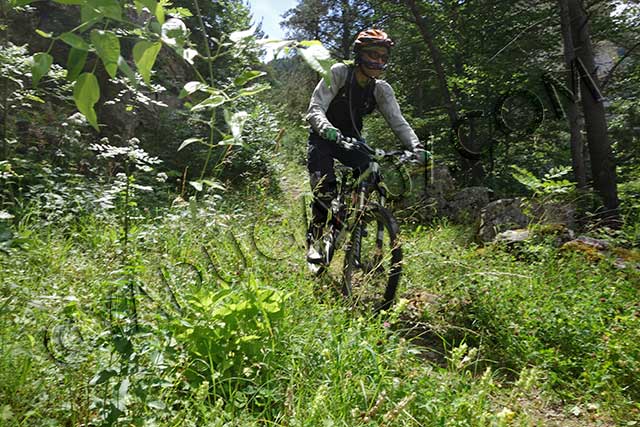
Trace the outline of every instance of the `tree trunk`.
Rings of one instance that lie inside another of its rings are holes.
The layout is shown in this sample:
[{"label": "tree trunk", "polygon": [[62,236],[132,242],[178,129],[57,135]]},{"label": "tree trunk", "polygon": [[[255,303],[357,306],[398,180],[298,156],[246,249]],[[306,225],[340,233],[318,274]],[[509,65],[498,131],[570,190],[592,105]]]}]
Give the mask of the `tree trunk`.
[{"label": "tree trunk", "polygon": [[458,119],[457,111],[453,102],[448,88],[446,76],[443,65],[440,49],[436,46],[428,25],[426,21],[421,15],[415,0],[405,0],[405,4],[409,7],[414,18],[416,24],[422,37],[429,49],[436,73],[441,94],[452,128]]},{"label": "tree trunk", "polygon": [[[438,84],[443,102],[448,115],[451,129],[454,129],[459,117],[448,87],[447,80],[443,64],[441,52],[435,43],[428,24],[420,12],[415,0],[405,0],[405,5],[410,9],[416,25],[424,41],[429,48],[430,54],[437,76]],[[472,185],[476,185],[482,182],[485,177],[484,169],[479,161],[473,162],[468,159],[464,158],[461,160],[463,169],[470,173]]]},{"label": "tree trunk", "polygon": [[352,27],[351,23],[353,22],[353,11],[350,4],[348,0],[342,0],[341,4],[342,14],[341,20],[342,20],[341,49],[342,59],[346,60],[350,57],[351,49]]},{"label": "tree trunk", "polygon": [[[8,151],[7,130],[8,98],[8,79],[4,76],[0,76],[0,101],[2,104],[0,114],[0,161],[7,159],[9,155]],[[7,1],[1,0],[0,9],[0,24],[4,27],[0,30],[2,33],[0,43],[0,48],[4,50],[8,47],[8,6]]]},{"label": "tree trunk", "polygon": [[[577,182],[578,189],[583,190],[587,188],[587,183],[583,153],[583,143],[575,94],[573,94],[567,109],[567,116],[570,129],[570,144],[574,176]],[[571,29],[571,22],[569,14],[569,8],[566,0],[559,0],[561,22],[564,50],[564,56],[567,69],[567,78],[566,80],[568,88],[573,86],[573,65],[575,58],[575,49]]]},{"label": "tree trunk", "polygon": [[[599,87],[595,70],[593,49],[590,38],[588,20],[580,0],[567,0],[576,58],[573,65],[579,65],[582,106],[584,114],[587,139],[591,162],[594,185],[602,200],[605,210],[602,217],[611,223],[619,223],[619,201],[617,193],[615,162],[610,144],[603,102],[599,95]],[[581,66],[580,61],[585,67]]]}]

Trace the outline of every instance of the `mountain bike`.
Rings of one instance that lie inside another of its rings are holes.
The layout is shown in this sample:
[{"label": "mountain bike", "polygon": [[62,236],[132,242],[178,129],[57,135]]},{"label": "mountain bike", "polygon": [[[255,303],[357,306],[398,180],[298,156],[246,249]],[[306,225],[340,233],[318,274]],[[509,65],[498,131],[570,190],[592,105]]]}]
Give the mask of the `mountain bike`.
[{"label": "mountain bike", "polygon": [[308,264],[319,275],[325,273],[329,268],[336,253],[343,252],[341,276],[342,293],[356,303],[372,306],[374,312],[388,309],[394,302],[402,270],[402,250],[399,238],[399,228],[396,220],[392,214],[385,206],[388,190],[383,180],[379,162],[383,159],[393,157],[408,158],[407,152],[374,149],[361,140],[343,137],[337,142],[348,149],[363,150],[370,154],[372,160],[364,173],[356,178],[350,168],[340,165],[336,167],[337,187],[337,195],[330,204],[328,224],[321,239],[323,260],[320,264]]}]

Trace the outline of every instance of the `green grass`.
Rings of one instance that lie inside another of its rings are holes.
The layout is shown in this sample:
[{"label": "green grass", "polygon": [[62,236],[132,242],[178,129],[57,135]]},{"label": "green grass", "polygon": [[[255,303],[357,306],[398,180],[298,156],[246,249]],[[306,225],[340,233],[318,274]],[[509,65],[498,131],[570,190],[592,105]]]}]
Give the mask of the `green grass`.
[{"label": "green grass", "polygon": [[[512,252],[500,247],[477,248],[470,228],[441,223],[418,227],[402,224],[405,262],[400,301],[391,312],[377,317],[359,308],[349,307],[336,293],[330,280],[319,280],[305,272],[301,196],[291,197],[291,187],[275,198],[251,188],[222,202],[176,207],[161,218],[137,221],[125,255],[118,222],[84,218],[63,229],[31,223],[18,226],[26,242],[0,255],[0,426],[54,425],[217,426],[376,426],[630,425],[639,419],[640,378],[638,271],[616,269],[609,258],[594,263],[581,254],[560,251],[544,238]],[[130,294],[132,288],[137,296],[134,317]]]}]

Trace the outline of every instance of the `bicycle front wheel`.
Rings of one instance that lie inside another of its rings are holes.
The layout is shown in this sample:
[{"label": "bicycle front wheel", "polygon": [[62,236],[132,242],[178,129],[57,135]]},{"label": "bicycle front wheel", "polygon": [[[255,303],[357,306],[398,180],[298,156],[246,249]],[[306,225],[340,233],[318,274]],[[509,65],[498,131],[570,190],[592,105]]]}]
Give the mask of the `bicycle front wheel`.
[{"label": "bicycle front wheel", "polygon": [[388,210],[377,204],[370,204],[356,221],[345,256],[343,270],[343,294],[352,299],[354,303],[372,307],[374,311],[386,310],[392,305],[395,299],[402,270],[402,249],[398,238],[399,228],[395,219]]}]

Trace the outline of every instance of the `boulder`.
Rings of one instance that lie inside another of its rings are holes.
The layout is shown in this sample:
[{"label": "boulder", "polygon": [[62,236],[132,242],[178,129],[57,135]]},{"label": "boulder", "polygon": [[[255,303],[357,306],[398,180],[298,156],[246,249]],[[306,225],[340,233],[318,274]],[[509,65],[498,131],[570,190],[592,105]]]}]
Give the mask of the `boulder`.
[{"label": "boulder", "polygon": [[495,236],[494,241],[510,245],[528,240],[531,235],[530,231],[526,229],[519,229],[515,230],[508,230],[500,233]]},{"label": "boulder", "polygon": [[428,171],[426,186],[425,190],[428,197],[443,200],[448,198],[455,190],[455,186],[454,181],[447,166],[441,165],[437,165]]},{"label": "boulder", "polygon": [[521,199],[499,199],[488,204],[480,211],[480,225],[478,235],[479,240],[486,243],[492,241],[497,234],[505,230],[526,228],[531,220],[524,212]]},{"label": "boulder", "polygon": [[562,225],[569,229],[575,229],[576,223],[576,206],[570,202],[563,202],[555,201],[541,202],[535,201],[531,204],[534,221],[541,224],[551,224]]},{"label": "boulder", "polygon": [[457,222],[474,222],[478,220],[482,209],[489,204],[491,191],[488,187],[468,187],[462,189],[453,196],[446,204],[446,216]]}]

